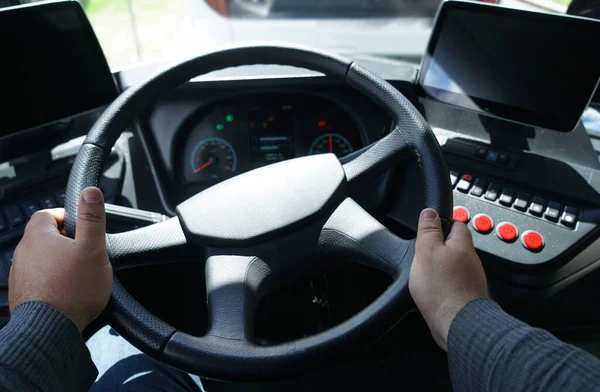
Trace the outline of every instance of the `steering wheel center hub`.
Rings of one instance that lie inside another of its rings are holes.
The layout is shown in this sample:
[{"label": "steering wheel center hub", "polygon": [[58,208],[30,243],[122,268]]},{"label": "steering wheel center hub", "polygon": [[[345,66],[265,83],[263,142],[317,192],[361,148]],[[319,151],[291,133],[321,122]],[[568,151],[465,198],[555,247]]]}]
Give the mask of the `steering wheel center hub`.
[{"label": "steering wheel center hub", "polygon": [[192,197],[179,205],[177,211],[184,231],[188,240],[204,246],[216,246],[221,247],[253,245],[279,233],[294,229],[306,222],[328,211],[342,198],[346,181],[345,174],[341,164],[333,154],[324,154],[286,161],[256,169],[216,185]]}]

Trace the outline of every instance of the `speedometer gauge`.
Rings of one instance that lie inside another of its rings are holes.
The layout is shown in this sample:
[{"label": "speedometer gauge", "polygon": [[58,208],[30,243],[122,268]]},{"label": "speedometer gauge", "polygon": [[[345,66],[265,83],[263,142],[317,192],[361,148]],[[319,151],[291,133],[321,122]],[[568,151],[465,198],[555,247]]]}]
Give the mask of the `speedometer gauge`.
[{"label": "speedometer gauge", "polygon": [[191,167],[195,177],[201,181],[218,182],[230,177],[237,167],[237,156],[232,146],[226,141],[220,138],[209,138],[203,140],[194,147],[191,156]]},{"label": "speedometer gauge", "polygon": [[339,134],[335,133],[328,133],[320,136],[315,139],[312,144],[309,150],[310,155],[325,153],[334,153],[338,158],[346,155],[352,152],[353,148],[350,142],[343,136]]}]

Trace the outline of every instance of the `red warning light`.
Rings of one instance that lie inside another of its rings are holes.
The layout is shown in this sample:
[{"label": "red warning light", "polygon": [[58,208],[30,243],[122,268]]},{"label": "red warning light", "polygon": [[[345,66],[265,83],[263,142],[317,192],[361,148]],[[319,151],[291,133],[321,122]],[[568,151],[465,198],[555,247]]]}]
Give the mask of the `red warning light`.
[{"label": "red warning light", "polygon": [[318,121],[318,126],[321,127],[326,127],[327,123],[328,122],[324,121],[320,120],[322,121]]}]

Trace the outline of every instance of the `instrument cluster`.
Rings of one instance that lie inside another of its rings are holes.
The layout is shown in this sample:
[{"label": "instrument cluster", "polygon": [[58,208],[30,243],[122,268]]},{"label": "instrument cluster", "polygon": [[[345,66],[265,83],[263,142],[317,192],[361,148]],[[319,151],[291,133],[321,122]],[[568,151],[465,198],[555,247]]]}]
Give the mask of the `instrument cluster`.
[{"label": "instrument cluster", "polygon": [[366,137],[349,113],[330,100],[319,96],[309,96],[285,94],[274,94],[267,96],[249,96],[225,102],[203,109],[191,117],[187,123],[186,138],[182,163],[183,181],[204,187],[208,187],[241,173],[269,164],[302,156],[325,153],[333,153],[340,158],[368,144]]}]

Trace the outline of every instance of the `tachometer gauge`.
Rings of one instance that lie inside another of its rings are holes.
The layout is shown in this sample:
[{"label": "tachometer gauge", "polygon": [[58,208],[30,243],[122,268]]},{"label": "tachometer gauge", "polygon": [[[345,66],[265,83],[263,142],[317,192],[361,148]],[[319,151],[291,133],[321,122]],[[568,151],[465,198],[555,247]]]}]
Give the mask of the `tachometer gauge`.
[{"label": "tachometer gauge", "polygon": [[319,154],[324,153],[334,153],[338,157],[342,157],[352,152],[353,148],[350,142],[343,136],[339,134],[335,133],[327,133],[329,134],[324,134],[316,138],[313,142],[309,150],[309,155]]},{"label": "tachometer gauge", "polygon": [[203,140],[194,147],[191,154],[191,165],[195,178],[201,181],[218,182],[230,177],[237,167],[237,158],[234,148],[226,141],[219,138],[209,138]]}]

